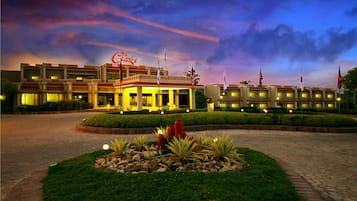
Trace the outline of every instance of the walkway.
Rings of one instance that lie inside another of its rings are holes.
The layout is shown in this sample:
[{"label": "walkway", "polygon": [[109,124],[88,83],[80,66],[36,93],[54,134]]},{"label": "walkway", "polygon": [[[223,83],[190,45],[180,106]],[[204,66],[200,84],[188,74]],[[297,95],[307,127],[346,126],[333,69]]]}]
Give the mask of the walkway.
[{"label": "walkway", "polygon": [[[330,197],[337,201],[357,201],[357,135],[353,134],[313,133],[282,131],[250,130],[223,130],[219,131],[206,131],[198,132],[213,135],[220,133],[231,135],[238,146],[252,148],[283,160],[294,170],[302,176],[326,197]],[[6,196],[18,182],[27,183],[23,179],[31,175],[40,180],[44,171],[50,164],[102,148],[102,144],[121,136],[117,135],[98,135],[78,132],[74,129],[76,124],[83,118],[94,113],[67,113],[61,114],[21,115],[2,115],[1,120],[1,197],[3,201]],[[32,194],[22,188],[23,193]],[[32,200],[39,200],[40,198],[34,196]],[[134,136],[126,136],[129,141]]]}]

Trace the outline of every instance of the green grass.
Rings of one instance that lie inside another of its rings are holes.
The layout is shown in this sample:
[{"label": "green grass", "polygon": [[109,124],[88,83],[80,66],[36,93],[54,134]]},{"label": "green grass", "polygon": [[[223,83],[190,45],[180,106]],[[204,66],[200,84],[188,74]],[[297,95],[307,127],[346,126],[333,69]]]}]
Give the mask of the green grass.
[{"label": "green grass", "polygon": [[259,152],[247,149],[239,149],[239,152],[245,154],[249,165],[245,171],[241,172],[208,173],[190,172],[172,172],[141,174],[122,174],[111,171],[94,168],[94,161],[96,157],[103,155],[103,151],[98,151],[65,161],[49,168],[49,175],[43,180],[44,194],[44,201],[87,201],[114,201],[123,200],[148,201],[153,200],[157,201],[164,200],[183,200],[187,201],[194,200],[200,201],[207,200],[228,200],[251,201],[257,200],[272,201],[296,201],[301,199],[297,194],[284,173],[274,160]]},{"label": "green grass", "polygon": [[299,114],[264,114],[233,112],[194,112],[192,113],[180,113],[160,115],[158,114],[141,114],[129,115],[111,114],[105,113],[92,116],[87,118],[82,124],[87,126],[113,128],[126,128],[149,127],[157,127],[163,125],[172,125],[177,118],[183,119],[185,125],[196,125],[219,124],[231,124],[235,125],[246,124],[277,125],[305,126],[324,127],[357,127],[357,121],[350,118],[335,114],[311,114],[302,116]]}]

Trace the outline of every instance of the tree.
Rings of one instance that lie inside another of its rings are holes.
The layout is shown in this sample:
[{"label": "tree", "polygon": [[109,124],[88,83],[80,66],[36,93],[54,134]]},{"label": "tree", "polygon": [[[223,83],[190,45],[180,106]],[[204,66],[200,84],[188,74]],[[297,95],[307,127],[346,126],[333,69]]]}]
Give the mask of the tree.
[{"label": "tree", "polygon": [[207,104],[207,98],[204,94],[203,90],[197,89],[195,93],[196,108],[206,108]]},{"label": "tree", "polygon": [[346,109],[357,109],[357,68],[355,67],[347,72],[347,73],[343,78],[342,82],[345,89],[344,91],[343,98],[343,102]]},{"label": "tree", "polygon": [[4,100],[1,100],[1,112],[13,112],[14,107],[14,103],[18,89],[17,91],[17,86],[10,81],[5,79],[2,79],[1,82],[1,95],[3,96]]}]

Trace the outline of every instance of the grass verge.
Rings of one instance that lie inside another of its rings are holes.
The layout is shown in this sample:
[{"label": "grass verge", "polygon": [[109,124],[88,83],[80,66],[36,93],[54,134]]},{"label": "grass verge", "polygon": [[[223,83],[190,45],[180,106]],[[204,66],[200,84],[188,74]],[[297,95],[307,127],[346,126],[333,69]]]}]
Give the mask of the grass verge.
[{"label": "grass verge", "polygon": [[88,201],[104,201],[131,200],[135,201],[166,200],[185,200],[189,201],[194,200],[229,200],[252,201],[258,200],[273,201],[296,201],[301,199],[297,194],[285,174],[273,159],[259,152],[244,148],[240,148],[239,152],[245,154],[247,160],[249,164],[248,168],[242,172],[207,173],[193,172],[172,172],[141,174],[122,174],[110,171],[94,168],[94,161],[96,157],[103,155],[103,151],[99,151],[77,157],[60,163],[49,168],[48,176],[43,180],[44,196],[44,201],[66,201],[75,200]]},{"label": "grass verge", "polygon": [[233,112],[193,112],[191,113],[181,113],[160,115],[158,114],[145,114],[125,115],[104,113],[88,117],[88,118],[81,123],[87,126],[111,128],[120,128],[157,127],[163,125],[172,125],[176,119],[182,119],[185,125],[196,125],[219,124],[234,124],[232,125],[247,124],[274,125],[305,126],[322,127],[357,127],[357,123],[354,119],[335,114],[312,114],[308,115],[292,114],[264,114]]}]

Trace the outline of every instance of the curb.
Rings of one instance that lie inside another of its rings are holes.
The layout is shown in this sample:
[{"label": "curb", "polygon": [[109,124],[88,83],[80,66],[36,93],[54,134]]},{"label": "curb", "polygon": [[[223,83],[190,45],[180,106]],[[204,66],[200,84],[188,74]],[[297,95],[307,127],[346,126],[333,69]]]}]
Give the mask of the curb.
[{"label": "curb", "polygon": [[[331,133],[357,133],[357,127],[309,127],[295,126],[273,125],[237,125],[224,124],[220,125],[205,125],[189,126],[185,126],[185,131],[201,131],[208,130],[231,129],[240,129],[261,130],[271,130],[294,131],[312,132]],[[80,124],[76,124],[76,130],[89,133],[106,134],[124,134],[128,135],[135,134],[147,134],[152,133],[155,129],[154,127],[150,128],[146,127],[147,128],[113,128],[95,127],[87,126]]]}]

